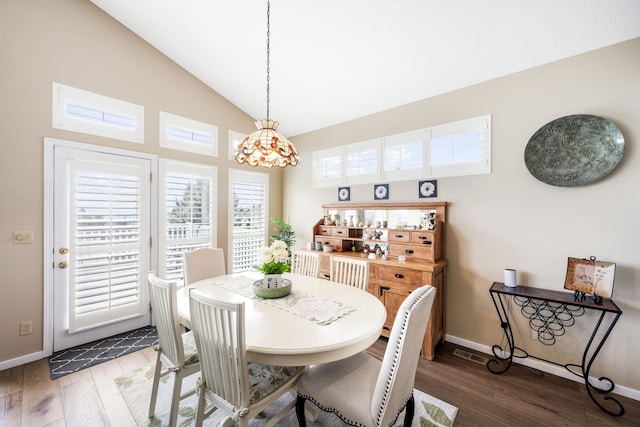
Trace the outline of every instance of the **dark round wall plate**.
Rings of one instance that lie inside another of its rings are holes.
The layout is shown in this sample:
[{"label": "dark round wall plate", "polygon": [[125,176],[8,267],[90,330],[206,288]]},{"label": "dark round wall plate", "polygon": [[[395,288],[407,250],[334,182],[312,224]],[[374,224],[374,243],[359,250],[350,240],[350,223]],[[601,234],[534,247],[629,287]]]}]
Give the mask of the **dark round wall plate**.
[{"label": "dark round wall plate", "polygon": [[535,132],[526,146],[524,156],[526,165],[530,173],[539,180],[550,185],[568,187],[584,185],[592,183],[599,180],[611,172],[618,164],[622,158],[624,149],[624,138],[619,128],[611,122],[598,116],[580,114],[562,117],[548,123]]}]

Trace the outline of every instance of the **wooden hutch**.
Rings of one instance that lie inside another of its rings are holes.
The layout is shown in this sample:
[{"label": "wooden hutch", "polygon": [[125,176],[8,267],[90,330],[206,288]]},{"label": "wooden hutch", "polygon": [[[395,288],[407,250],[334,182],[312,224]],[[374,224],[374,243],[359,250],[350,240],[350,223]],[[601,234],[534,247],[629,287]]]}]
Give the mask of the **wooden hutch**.
[{"label": "wooden hutch", "polygon": [[445,279],[446,271],[445,246],[446,202],[411,202],[403,203],[326,204],[322,206],[326,215],[313,227],[314,249],[319,242],[322,247],[329,244],[334,252],[326,252],[320,248],[320,262],[319,277],[328,279],[330,272],[330,256],[335,255],[365,258],[370,260],[369,291],[380,299],[387,309],[387,319],[381,335],[388,337],[400,305],[411,291],[423,285],[433,285],[437,291],[431,315],[423,341],[422,349],[423,357],[433,361],[435,346],[445,338]]}]

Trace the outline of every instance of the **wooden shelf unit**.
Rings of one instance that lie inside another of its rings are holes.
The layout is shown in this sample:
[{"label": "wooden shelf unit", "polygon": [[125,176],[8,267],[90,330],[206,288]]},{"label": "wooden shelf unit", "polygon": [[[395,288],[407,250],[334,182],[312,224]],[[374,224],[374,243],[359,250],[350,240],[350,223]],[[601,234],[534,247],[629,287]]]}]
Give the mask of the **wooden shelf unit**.
[{"label": "wooden shelf unit", "polygon": [[[319,277],[329,279],[330,271],[330,257],[336,255],[369,259],[370,264],[369,283],[369,291],[380,299],[387,309],[387,318],[381,335],[388,337],[399,307],[409,293],[420,286],[431,285],[436,288],[436,296],[422,346],[422,357],[433,361],[436,345],[445,339],[446,273],[445,244],[446,202],[413,202],[409,203],[330,204],[322,206],[329,216],[331,212],[400,211],[436,212],[436,225],[434,230],[420,229],[418,224],[409,224],[401,228],[396,227],[354,226],[344,225],[344,219],[341,214],[341,223],[337,225],[324,225],[324,217],[313,227],[314,243],[331,244],[334,252],[320,252]],[[361,251],[364,245],[372,247],[376,244],[385,246],[388,253],[388,259],[371,259]],[[379,239],[366,238],[373,231],[382,232]],[[398,262],[398,256],[405,256],[406,262]]]}]

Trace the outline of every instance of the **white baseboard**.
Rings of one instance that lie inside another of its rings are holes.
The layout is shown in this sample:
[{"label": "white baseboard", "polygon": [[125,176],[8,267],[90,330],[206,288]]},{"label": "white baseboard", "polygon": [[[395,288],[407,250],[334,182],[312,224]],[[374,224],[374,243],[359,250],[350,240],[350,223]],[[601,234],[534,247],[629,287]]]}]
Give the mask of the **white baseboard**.
[{"label": "white baseboard", "polygon": [[[567,371],[565,368],[532,358],[514,358],[513,363],[519,364],[525,366],[544,372],[581,383],[584,383],[583,379]],[[488,355],[493,355],[491,347],[463,339],[450,335],[446,335],[445,341],[481,352]],[[640,391],[627,387],[616,385],[612,393],[632,399],[640,401]],[[591,384],[597,385],[602,383],[596,378],[590,377]],[[605,387],[609,384],[603,382],[601,386]]]},{"label": "white baseboard", "polygon": [[12,359],[7,360],[0,362],[0,371],[8,369],[28,363],[41,359],[48,356],[42,351],[29,354]]}]

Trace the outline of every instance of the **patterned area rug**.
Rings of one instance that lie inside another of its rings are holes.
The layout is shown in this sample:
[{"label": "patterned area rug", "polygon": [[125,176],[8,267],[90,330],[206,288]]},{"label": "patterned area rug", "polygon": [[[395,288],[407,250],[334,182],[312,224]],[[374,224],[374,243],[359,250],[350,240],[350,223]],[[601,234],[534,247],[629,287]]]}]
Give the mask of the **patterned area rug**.
[{"label": "patterned area rug", "polygon": [[[135,419],[138,426],[153,427],[167,426],[168,422],[172,381],[168,376],[163,377],[160,384],[155,416],[148,419],[148,408],[153,376],[153,366],[149,365],[138,369],[127,375],[115,379],[116,384]],[[421,391],[414,389],[415,407],[415,416],[411,427],[448,427],[453,425],[458,409]],[[195,425],[195,415],[198,398],[194,395],[182,401],[181,400],[177,425],[185,427]],[[249,423],[249,427],[260,427],[282,408],[294,398],[287,394]],[[307,422],[308,427],[342,427],[347,426],[333,414],[318,411],[318,419],[314,422]],[[298,426],[294,408],[275,426],[284,427]],[[215,412],[205,420],[204,427],[215,426],[223,417],[222,413]],[[190,387],[194,387],[199,374],[195,374],[185,380],[183,387],[183,391]],[[403,412],[396,423],[396,427],[402,426]]]},{"label": "patterned area rug", "polygon": [[107,361],[132,352],[154,345],[158,342],[156,328],[148,326],[142,328],[68,349],[55,352],[49,359],[49,363],[51,374],[51,379],[55,379]]}]

